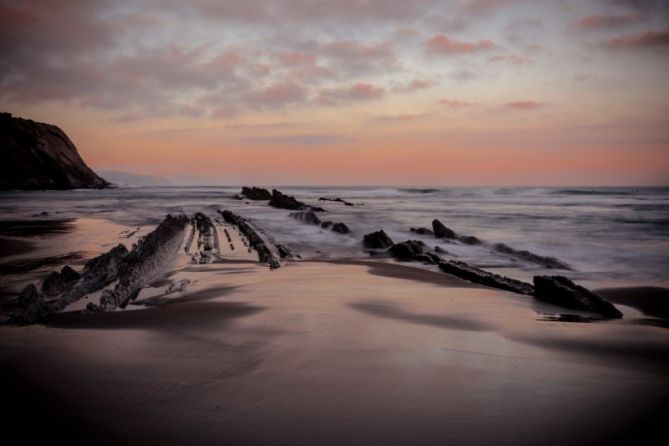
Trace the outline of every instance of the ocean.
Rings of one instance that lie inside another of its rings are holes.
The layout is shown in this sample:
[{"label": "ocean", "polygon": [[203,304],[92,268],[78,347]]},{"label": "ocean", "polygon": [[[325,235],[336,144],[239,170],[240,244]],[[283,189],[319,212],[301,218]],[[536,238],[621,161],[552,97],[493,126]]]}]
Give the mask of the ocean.
[{"label": "ocean", "polygon": [[[429,187],[277,187],[282,191],[308,204],[325,208],[327,212],[319,215],[320,219],[345,223],[353,232],[345,236],[289,218],[290,211],[269,207],[265,202],[234,199],[241,187],[213,186],[208,187],[131,187],[97,190],[49,191],[13,191],[0,193],[1,219],[7,221],[39,219],[100,219],[131,227],[158,224],[166,214],[203,212],[217,218],[216,210],[228,209],[249,219],[278,242],[287,245],[306,259],[353,259],[370,258],[360,242],[364,234],[382,229],[396,242],[412,239],[421,240],[431,247],[439,246],[448,251],[447,258],[459,260],[521,280],[530,280],[535,274],[561,274],[590,287],[639,286],[669,286],[669,188],[629,187],[585,188],[490,187],[480,188]],[[411,227],[431,227],[431,221],[436,218],[459,234],[475,236],[485,243],[475,246],[441,240],[410,232]],[[552,270],[491,249],[494,243],[504,243],[517,250],[526,250],[539,255],[556,257],[570,266],[570,271]],[[319,201],[319,197],[342,198],[356,205],[347,206],[339,202]]]}]

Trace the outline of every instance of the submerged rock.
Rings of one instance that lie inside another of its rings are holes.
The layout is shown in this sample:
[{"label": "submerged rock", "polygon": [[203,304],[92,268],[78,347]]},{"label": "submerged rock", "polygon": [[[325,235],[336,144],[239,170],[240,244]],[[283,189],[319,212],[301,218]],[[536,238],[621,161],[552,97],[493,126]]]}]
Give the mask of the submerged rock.
[{"label": "submerged rock", "polygon": [[344,204],[347,206],[354,206],[354,204],[345,200],[344,200],[341,198],[332,198],[320,197],[319,200],[320,201],[339,202]]},{"label": "submerged rock", "polygon": [[383,230],[380,230],[375,232],[364,235],[363,240],[363,245],[368,248],[377,249],[384,249],[389,247],[394,244],[392,240]]},{"label": "submerged rock", "polygon": [[434,249],[435,252],[441,254],[451,254],[448,251],[441,247],[437,245]]},{"label": "submerged rock", "polygon": [[491,246],[496,251],[505,254],[531,262],[550,269],[558,269],[571,270],[570,266],[555,257],[541,256],[525,250],[516,250],[503,243],[498,243]]},{"label": "submerged rock", "polygon": [[458,236],[457,239],[458,240],[463,243],[469,245],[479,245],[483,243],[481,240],[474,236]]},{"label": "submerged rock", "polygon": [[276,208],[292,210],[302,210],[307,208],[307,205],[295,199],[294,197],[286,195],[279,191],[273,188],[271,198],[269,202],[269,205]]},{"label": "submerged rock", "polygon": [[351,232],[347,225],[341,222],[333,224],[331,230],[334,232],[342,234],[347,234]]},{"label": "submerged rock", "polygon": [[317,225],[321,224],[319,217],[311,210],[307,211],[294,212],[289,214],[290,217],[301,221],[310,224]]},{"label": "submerged rock", "polygon": [[428,251],[427,245],[424,242],[416,240],[407,240],[407,241],[395,244],[389,248],[388,252],[394,257],[403,261],[418,261],[432,264],[436,264],[443,260],[439,256]]},{"label": "submerged rock", "polygon": [[432,223],[434,235],[438,238],[455,239],[457,236],[455,232],[441,223],[438,219],[434,219]]},{"label": "submerged rock", "polygon": [[540,300],[563,307],[584,310],[596,313],[608,318],[622,318],[623,315],[613,304],[603,297],[583,287],[576,284],[567,278],[562,276],[534,276],[535,297]]},{"label": "submerged rock", "polygon": [[267,189],[256,187],[247,187],[242,187],[241,195],[251,200],[269,200],[272,198],[272,194]]},{"label": "submerged rock", "polygon": [[486,271],[470,265],[464,262],[450,260],[448,261],[443,261],[439,263],[439,268],[443,271],[454,276],[467,280],[474,283],[527,295],[532,295],[534,292],[534,287],[530,284]]},{"label": "submerged rock", "polygon": [[326,229],[330,228],[333,224],[333,222],[331,221],[326,221],[321,223],[321,228]]},{"label": "submerged rock", "polygon": [[434,236],[434,232],[428,228],[421,227],[417,228],[412,227],[410,230],[412,232],[421,235],[427,235]]}]

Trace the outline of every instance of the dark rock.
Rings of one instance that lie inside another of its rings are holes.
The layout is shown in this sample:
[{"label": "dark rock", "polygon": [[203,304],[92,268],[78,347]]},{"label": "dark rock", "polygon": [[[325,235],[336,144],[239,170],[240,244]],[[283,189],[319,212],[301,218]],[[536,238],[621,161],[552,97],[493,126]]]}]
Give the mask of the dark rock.
[{"label": "dark rock", "polygon": [[439,220],[435,219],[432,223],[434,233],[435,237],[440,238],[453,239],[457,237],[456,233],[452,230],[443,225]]},{"label": "dark rock", "polygon": [[140,239],[125,259],[123,267],[119,273],[119,280],[113,290],[105,290],[101,297],[99,306],[89,303],[87,308],[92,311],[110,311],[119,307],[124,308],[128,303],[136,298],[142,287],[168,266],[178,252],[184,239],[187,225],[191,222],[189,217],[182,215],[175,216],[167,215],[163,221],[157,226],[155,230]]},{"label": "dark rock", "polygon": [[11,322],[20,324],[27,323],[32,323],[50,312],[50,309],[48,305],[45,301],[43,295],[39,293],[35,285],[30,284],[20,293],[17,299],[17,304],[19,308],[19,312],[10,319]]},{"label": "dark rock", "polygon": [[341,198],[332,198],[320,197],[319,200],[320,201],[339,202],[344,204],[347,206],[354,206],[354,204],[345,200],[344,200]]},{"label": "dark rock", "polygon": [[527,295],[532,295],[534,291],[534,287],[530,284],[489,272],[475,267],[462,262],[449,260],[451,261],[443,261],[439,263],[439,268],[443,271],[454,276],[467,280],[474,283]]},{"label": "dark rock", "polygon": [[388,251],[394,257],[401,260],[412,260],[416,256],[425,252],[427,248],[425,244],[421,241],[415,240],[408,240],[397,244],[393,244]]},{"label": "dark rock", "polygon": [[449,252],[448,251],[444,249],[439,246],[435,246],[434,250],[436,253],[445,254],[449,254]]},{"label": "dark rock", "polygon": [[375,232],[364,235],[363,240],[363,245],[368,248],[377,249],[382,249],[390,247],[394,244],[392,240],[383,230],[380,230]]},{"label": "dark rock", "polygon": [[341,223],[336,223],[333,225],[331,230],[338,233],[343,234],[347,234],[351,232],[349,228],[348,228],[346,224],[339,222]]},{"label": "dark rock", "polygon": [[460,236],[456,238],[461,242],[468,245],[478,245],[483,244],[481,240],[474,236]]},{"label": "dark rock", "polygon": [[623,314],[612,304],[605,298],[581,286],[577,285],[566,277],[560,276],[534,276],[535,297],[540,300],[563,307],[584,310],[596,313],[608,318],[622,318]]},{"label": "dark rock", "polygon": [[301,221],[305,223],[316,225],[322,224],[319,218],[312,210],[308,210],[310,211],[306,211],[294,212],[289,214],[290,217]]},{"label": "dark rock", "polygon": [[199,212],[194,215],[194,227],[197,229],[198,233],[197,245],[198,251],[191,256],[192,260],[196,263],[201,264],[207,264],[211,263],[217,258],[220,251],[220,246],[218,234],[212,220],[207,216]]},{"label": "dark rock", "polygon": [[333,222],[331,221],[324,221],[326,222],[322,222],[321,225],[322,228],[326,229],[332,226],[333,224]]},{"label": "dark rock", "polygon": [[308,208],[305,204],[295,199],[294,197],[286,195],[275,189],[273,189],[271,198],[269,202],[269,205],[276,208],[292,210],[302,210]]},{"label": "dark rock", "polygon": [[54,296],[59,294],[72,287],[74,283],[80,279],[81,275],[68,266],[62,268],[61,273],[54,271],[48,276],[43,283],[41,289],[42,293],[48,296]]},{"label": "dark rock", "polygon": [[415,228],[411,227],[410,230],[412,232],[421,235],[427,235],[434,236],[434,232],[432,230],[423,227]]},{"label": "dark rock", "polygon": [[243,186],[240,194],[251,200],[269,200],[272,198],[272,194],[266,189],[257,187],[249,187]]},{"label": "dark rock", "polygon": [[516,250],[503,243],[498,243],[491,246],[496,250],[496,251],[505,254],[531,262],[549,269],[558,269],[571,270],[571,267],[565,263],[554,257],[541,256],[525,250]]},{"label": "dark rock", "polygon": [[281,266],[280,262],[268,245],[269,241],[265,241],[247,220],[242,217],[235,214],[228,210],[220,211],[218,211],[227,223],[235,225],[244,236],[248,239],[250,248],[254,249],[258,254],[260,262],[267,263],[271,269],[275,269]]},{"label": "dark rock", "polygon": [[0,190],[17,189],[55,189],[100,188],[107,187],[111,185],[89,168],[79,154],[75,146],[63,131],[55,126],[30,120],[14,117],[9,113],[0,113],[0,151],[4,159],[0,166]]},{"label": "dark rock", "polygon": [[313,212],[327,212],[324,208],[316,206],[309,206],[309,209]]}]

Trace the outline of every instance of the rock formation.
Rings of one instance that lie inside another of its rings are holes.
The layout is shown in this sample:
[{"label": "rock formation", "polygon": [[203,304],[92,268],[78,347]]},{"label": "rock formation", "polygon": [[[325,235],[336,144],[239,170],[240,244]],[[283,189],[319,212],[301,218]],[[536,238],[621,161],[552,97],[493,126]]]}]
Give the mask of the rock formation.
[{"label": "rock formation", "polygon": [[[281,267],[279,257],[281,258],[292,255],[291,251],[284,247],[280,249],[276,246],[271,246],[275,249],[270,249],[271,243],[265,240],[247,220],[227,210],[222,211],[218,211],[227,223],[235,225],[244,236],[248,239],[250,247],[254,249],[258,254],[260,262],[267,263],[272,270]],[[279,256],[277,256],[274,251],[278,252]]]},{"label": "rock formation", "polygon": [[0,165],[0,190],[17,189],[65,189],[88,188],[103,188],[110,185],[86,165],[72,142],[62,130],[55,126],[30,120],[14,117],[9,113],[0,113],[0,151],[3,155],[3,161]]},{"label": "rock formation", "polygon": [[286,195],[279,191],[273,188],[271,198],[269,202],[269,205],[276,208],[292,210],[302,210],[307,208],[307,205],[295,199],[294,197]]},{"label": "rock formation", "polygon": [[491,246],[496,250],[496,251],[537,264],[546,268],[570,270],[572,268],[565,263],[554,257],[542,256],[533,253],[525,250],[516,250],[503,243],[498,243]]},{"label": "rock formation", "polygon": [[463,262],[448,260],[450,261],[443,261],[439,263],[439,268],[443,271],[447,273],[474,283],[527,295],[532,295],[534,291],[533,285],[527,283],[492,273],[475,267]]},{"label": "rock formation", "polygon": [[363,245],[368,248],[375,249],[384,249],[389,247],[393,245],[394,243],[387,234],[382,230],[380,230],[375,232],[364,235],[363,240]]},{"label": "rock formation", "polygon": [[441,223],[438,219],[434,219],[432,223],[434,233],[435,237],[440,238],[452,239],[456,238],[456,233],[452,230]]},{"label": "rock formation", "polygon": [[354,204],[345,200],[344,200],[341,198],[334,198],[320,197],[319,200],[320,201],[339,202],[344,204],[347,206],[354,206]]},{"label": "rock formation", "polygon": [[581,286],[577,285],[566,277],[560,276],[534,276],[535,297],[540,300],[559,306],[563,307],[589,311],[599,314],[607,318],[622,318],[623,314],[612,304],[606,299]]},{"label": "rock formation", "polygon": [[247,187],[242,187],[241,195],[251,200],[269,200],[272,198],[272,194],[266,189],[257,187]]},{"label": "rock formation", "polygon": [[437,255],[430,252],[422,241],[414,240],[407,240],[407,241],[395,244],[389,248],[388,252],[394,257],[399,260],[406,261],[420,261],[425,263],[436,264],[443,260]]}]

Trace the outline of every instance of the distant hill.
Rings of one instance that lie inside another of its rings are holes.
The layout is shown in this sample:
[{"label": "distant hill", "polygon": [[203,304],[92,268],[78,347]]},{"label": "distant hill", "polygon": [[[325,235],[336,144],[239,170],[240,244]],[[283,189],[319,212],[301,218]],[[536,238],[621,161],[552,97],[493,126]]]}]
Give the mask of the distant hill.
[{"label": "distant hill", "polygon": [[109,181],[114,184],[121,186],[170,186],[174,185],[171,181],[164,177],[116,171],[106,170],[100,170],[99,173]]},{"label": "distant hill", "polygon": [[99,176],[84,162],[73,143],[61,129],[52,125],[15,117],[8,113],[0,113],[0,190],[21,189],[56,189],[101,188],[109,186],[108,182]]}]

